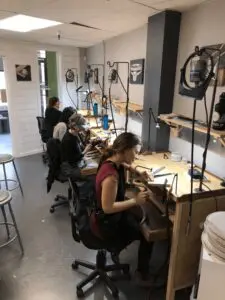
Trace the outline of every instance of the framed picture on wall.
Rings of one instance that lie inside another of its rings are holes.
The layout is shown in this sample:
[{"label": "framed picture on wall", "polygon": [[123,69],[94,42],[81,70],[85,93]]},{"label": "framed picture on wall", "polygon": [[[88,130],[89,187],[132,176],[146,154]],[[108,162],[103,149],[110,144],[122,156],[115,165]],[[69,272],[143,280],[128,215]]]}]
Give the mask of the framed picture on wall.
[{"label": "framed picture on wall", "polygon": [[134,60],[131,60],[130,63],[130,84],[143,84],[144,82],[144,67],[145,59],[138,59]]},{"label": "framed picture on wall", "polygon": [[29,65],[21,65],[17,64],[15,65],[16,71],[17,82],[18,81],[30,81],[32,80],[31,75],[31,66]]}]

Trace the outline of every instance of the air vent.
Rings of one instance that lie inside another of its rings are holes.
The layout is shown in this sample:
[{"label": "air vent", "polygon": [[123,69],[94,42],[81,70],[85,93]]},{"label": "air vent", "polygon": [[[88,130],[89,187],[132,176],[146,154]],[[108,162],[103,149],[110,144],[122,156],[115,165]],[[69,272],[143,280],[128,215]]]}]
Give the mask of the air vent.
[{"label": "air vent", "polygon": [[72,22],[69,24],[76,26],[78,26],[88,28],[97,30],[101,30],[101,29],[94,27],[83,24],[76,22]]}]

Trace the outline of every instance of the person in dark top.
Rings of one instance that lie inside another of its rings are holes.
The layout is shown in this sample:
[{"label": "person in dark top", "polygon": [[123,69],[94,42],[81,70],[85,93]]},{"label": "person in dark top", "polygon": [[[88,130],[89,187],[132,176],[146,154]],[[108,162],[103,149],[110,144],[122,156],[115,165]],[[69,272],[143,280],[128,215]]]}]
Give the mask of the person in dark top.
[{"label": "person in dark top", "polygon": [[132,242],[136,240],[140,240],[140,243],[138,255],[138,266],[136,276],[138,283],[143,286],[148,286],[152,284],[151,280],[149,280],[149,263],[153,246],[153,244],[147,242],[141,232],[139,225],[140,221],[136,215],[130,210],[136,207],[143,204],[148,200],[149,196],[148,192],[139,192],[134,199],[125,200],[125,170],[130,170],[146,180],[148,176],[146,172],[141,173],[134,169],[129,165],[133,162],[138,151],[139,139],[134,134],[127,132],[128,133],[123,133],[116,138],[111,148],[105,151],[100,163],[96,178],[96,185],[97,211],[93,212],[91,216],[91,228],[93,233],[98,237],[103,239],[117,248],[122,250]]},{"label": "person in dark top", "polygon": [[62,172],[65,176],[71,178],[72,182],[83,181],[83,185],[80,185],[80,198],[84,199],[88,198],[90,194],[94,189],[94,180],[90,177],[86,177],[81,175],[81,168],[85,166],[84,156],[92,147],[89,143],[85,148],[83,145],[79,137],[79,132],[86,129],[85,125],[86,121],[80,114],[76,119],[69,123],[69,129],[62,139],[61,146],[61,163],[62,161],[61,168]]},{"label": "person in dark top", "polygon": [[59,120],[59,122],[54,128],[53,134],[53,138],[58,139],[60,141],[62,141],[63,138],[68,129],[69,122],[70,118],[74,113],[75,109],[71,107],[67,107],[63,109],[61,116]]},{"label": "person in dark top", "polygon": [[69,130],[64,136],[61,143],[61,155],[62,163],[67,163],[73,168],[79,166],[79,164],[86,153],[91,149],[91,145],[89,144],[85,147],[82,142],[79,136],[79,133],[86,130],[87,129],[86,125],[86,121],[82,115],[78,114],[77,113],[77,117],[73,119],[73,120],[69,122]]},{"label": "person in dark top", "polygon": [[62,113],[59,109],[60,102],[58,97],[51,97],[49,100],[49,104],[45,111],[45,126],[47,133],[47,134],[50,139],[53,135],[53,132],[54,128],[59,121]]}]

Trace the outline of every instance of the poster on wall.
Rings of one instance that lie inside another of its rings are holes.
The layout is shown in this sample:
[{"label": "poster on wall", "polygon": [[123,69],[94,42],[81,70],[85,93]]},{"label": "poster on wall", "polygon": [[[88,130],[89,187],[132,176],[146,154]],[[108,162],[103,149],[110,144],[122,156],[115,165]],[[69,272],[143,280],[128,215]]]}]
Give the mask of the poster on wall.
[{"label": "poster on wall", "polygon": [[20,65],[16,64],[15,66],[16,70],[16,73],[17,81],[30,81],[32,80],[31,75],[31,66],[29,65]]},{"label": "poster on wall", "polygon": [[143,84],[144,82],[144,67],[145,59],[138,59],[134,60],[131,60],[130,63],[130,84]]},{"label": "poster on wall", "polygon": [[[213,56],[213,60],[215,64],[214,71],[215,74],[217,70],[217,65],[218,67],[218,86],[225,86],[225,44],[216,44],[218,45],[214,45],[206,46],[206,48],[212,48],[212,50],[207,50],[207,52]],[[221,53],[219,67],[218,64],[218,58],[219,52],[214,49],[219,49]],[[210,84],[210,85],[214,85],[215,78],[213,78]],[[204,55],[203,56],[204,58]]]}]

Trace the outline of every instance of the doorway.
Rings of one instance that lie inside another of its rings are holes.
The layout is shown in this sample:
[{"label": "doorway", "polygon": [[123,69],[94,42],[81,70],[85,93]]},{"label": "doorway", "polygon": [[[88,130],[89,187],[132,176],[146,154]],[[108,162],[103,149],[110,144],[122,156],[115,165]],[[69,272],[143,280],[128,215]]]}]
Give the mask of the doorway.
[{"label": "doorway", "polygon": [[4,68],[3,57],[0,57],[0,148],[0,152],[3,153],[12,154],[12,145],[10,129],[9,117],[8,102],[7,98],[6,85]]},{"label": "doorway", "polygon": [[39,76],[40,80],[40,84],[41,106],[41,116],[44,117],[46,106],[47,108],[48,102],[48,98],[54,96],[58,97],[58,88],[57,65],[56,52],[51,51],[39,50],[38,53]]}]

